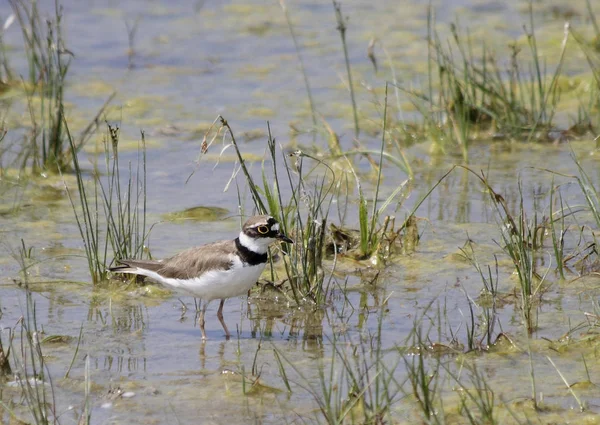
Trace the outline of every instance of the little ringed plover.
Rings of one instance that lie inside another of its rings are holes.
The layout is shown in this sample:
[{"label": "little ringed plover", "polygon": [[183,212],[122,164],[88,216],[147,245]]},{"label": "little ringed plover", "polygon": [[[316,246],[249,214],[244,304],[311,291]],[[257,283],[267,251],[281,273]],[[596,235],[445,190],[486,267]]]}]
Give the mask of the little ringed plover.
[{"label": "little ringed plover", "polygon": [[206,337],[205,328],[205,315],[209,302],[215,299],[221,300],[217,315],[228,340],[230,335],[222,314],[225,299],[245,294],[257,281],[265,267],[267,260],[267,252],[269,245],[278,240],[290,243],[294,242],[280,231],[280,225],[273,217],[266,215],[253,216],[245,222],[238,237],[233,240],[220,241],[188,249],[164,260],[144,260],[124,259],[118,260],[119,265],[108,269],[112,272],[133,274],[145,276],[172,289],[199,298],[204,302],[199,317],[199,324],[204,341]]}]

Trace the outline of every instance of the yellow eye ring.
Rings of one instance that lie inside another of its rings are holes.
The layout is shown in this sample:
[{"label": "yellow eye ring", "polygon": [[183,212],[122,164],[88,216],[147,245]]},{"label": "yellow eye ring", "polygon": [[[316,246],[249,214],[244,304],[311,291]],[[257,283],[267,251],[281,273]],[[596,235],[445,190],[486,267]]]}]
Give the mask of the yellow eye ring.
[{"label": "yellow eye ring", "polygon": [[257,227],[257,230],[259,234],[264,235],[268,233],[269,232],[269,228],[266,226],[262,225]]}]

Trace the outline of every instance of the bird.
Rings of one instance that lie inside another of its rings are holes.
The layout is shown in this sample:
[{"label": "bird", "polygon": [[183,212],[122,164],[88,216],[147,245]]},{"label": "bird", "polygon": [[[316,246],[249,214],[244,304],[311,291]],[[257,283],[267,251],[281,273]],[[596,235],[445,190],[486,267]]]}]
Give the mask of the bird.
[{"label": "bird", "polygon": [[212,300],[220,299],[217,316],[225,332],[226,340],[231,337],[223,317],[223,308],[225,299],[246,294],[258,280],[267,262],[267,252],[270,245],[277,241],[292,243],[294,241],[282,233],[279,222],[270,215],[258,215],[250,218],[245,222],[237,238],[215,242],[185,250],[165,259],[157,260],[118,259],[116,266],[109,268],[110,272],[141,275],[146,277],[178,292],[200,298],[203,303],[198,319],[203,341],[207,340],[205,328],[205,316],[208,305]]}]

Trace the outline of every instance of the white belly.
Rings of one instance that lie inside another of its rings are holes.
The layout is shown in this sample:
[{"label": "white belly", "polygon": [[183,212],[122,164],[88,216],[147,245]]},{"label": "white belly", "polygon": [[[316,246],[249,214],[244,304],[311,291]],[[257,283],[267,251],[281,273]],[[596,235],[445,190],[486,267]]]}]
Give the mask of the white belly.
[{"label": "white belly", "polygon": [[164,278],[156,273],[152,272],[145,275],[162,284],[178,291],[200,298],[205,301],[210,301],[216,299],[223,299],[243,295],[256,283],[265,267],[265,263],[257,265],[244,267],[239,259],[235,258],[233,266],[228,270],[215,270],[206,272],[200,277],[188,279]]}]

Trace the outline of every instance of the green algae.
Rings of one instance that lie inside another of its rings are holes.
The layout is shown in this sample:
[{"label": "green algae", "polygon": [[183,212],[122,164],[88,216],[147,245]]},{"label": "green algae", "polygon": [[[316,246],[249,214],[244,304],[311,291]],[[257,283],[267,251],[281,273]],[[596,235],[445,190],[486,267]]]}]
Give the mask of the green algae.
[{"label": "green algae", "polygon": [[105,81],[101,80],[97,80],[95,81],[88,81],[79,83],[72,86],[70,88],[73,92],[80,96],[93,97],[93,98],[100,97],[106,97],[111,95],[115,91],[115,87],[111,84]]},{"label": "green algae", "polygon": [[264,107],[254,107],[247,110],[246,109],[246,114],[249,116],[264,118],[270,118],[275,116],[276,114],[274,110],[270,108]]},{"label": "green algae", "polygon": [[163,220],[179,222],[185,220],[189,220],[201,222],[207,222],[221,220],[230,212],[227,209],[214,206],[196,206],[198,207],[193,207],[180,211],[168,213],[162,216]]}]

